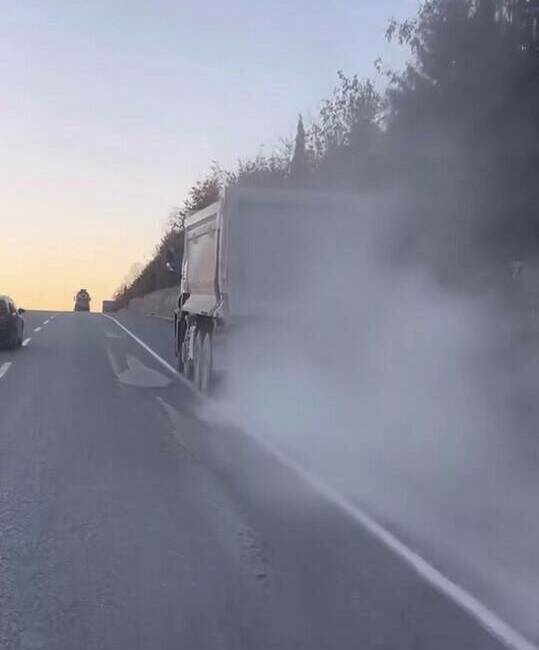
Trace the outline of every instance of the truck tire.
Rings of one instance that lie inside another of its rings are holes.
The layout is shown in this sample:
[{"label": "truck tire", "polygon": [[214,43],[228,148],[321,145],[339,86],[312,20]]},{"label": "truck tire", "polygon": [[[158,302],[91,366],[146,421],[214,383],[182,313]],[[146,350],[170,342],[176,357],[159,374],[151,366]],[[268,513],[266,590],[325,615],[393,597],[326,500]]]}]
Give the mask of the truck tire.
[{"label": "truck tire", "polygon": [[180,319],[176,328],[176,340],[175,349],[177,360],[177,364],[178,372],[190,380],[193,375],[193,366],[192,361],[183,362],[182,353],[187,326],[185,319]]},{"label": "truck tire", "polygon": [[197,360],[198,372],[198,376],[197,387],[203,395],[209,395],[211,387],[211,383],[213,366],[213,346],[212,337],[210,332],[206,332],[202,338],[199,353]]},{"label": "truck tire", "polygon": [[201,328],[197,328],[195,335],[194,341],[193,358],[193,383],[195,384],[196,388],[200,390],[201,368],[202,345],[203,343],[203,335],[200,329]]},{"label": "truck tire", "polygon": [[180,374],[184,374],[184,365],[182,357],[183,338],[184,326],[181,320],[176,320],[174,324],[174,340],[175,354],[177,361],[177,369]]},{"label": "truck tire", "polygon": [[[194,348],[193,353],[194,359],[189,359],[183,363],[183,374],[188,380],[192,381],[194,376],[196,361],[196,338],[198,334],[198,328],[195,334]],[[183,335],[184,338],[189,332],[189,329],[186,321],[185,323],[185,329]]]}]

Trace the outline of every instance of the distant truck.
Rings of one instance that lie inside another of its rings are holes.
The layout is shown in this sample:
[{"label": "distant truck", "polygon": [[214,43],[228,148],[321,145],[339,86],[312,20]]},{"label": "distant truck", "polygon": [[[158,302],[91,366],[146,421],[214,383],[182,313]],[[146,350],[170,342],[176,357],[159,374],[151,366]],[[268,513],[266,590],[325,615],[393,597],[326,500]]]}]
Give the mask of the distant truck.
[{"label": "distant truck", "polygon": [[[207,394],[212,384],[215,335],[231,329],[238,331],[243,323],[261,318],[267,320],[274,313],[295,313],[297,319],[302,288],[307,281],[305,268],[317,257],[317,267],[331,265],[332,256],[339,254],[339,248],[347,247],[347,237],[329,226],[334,218],[338,220],[344,213],[356,210],[356,199],[314,192],[246,189],[233,188],[225,191],[219,201],[188,216],[185,221],[185,237],[178,303],[174,313],[174,339],[178,370],[202,392]],[[167,255],[167,268],[180,270],[170,251]]]},{"label": "distant truck", "polygon": [[102,312],[105,313],[113,312],[115,309],[116,304],[115,300],[109,300],[103,300],[102,303]]},{"label": "distant truck", "polygon": [[91,299],[90,295],[86,289],[82,289],[77,292],[75,299],[74,312],[90,312],[90,307]]}]

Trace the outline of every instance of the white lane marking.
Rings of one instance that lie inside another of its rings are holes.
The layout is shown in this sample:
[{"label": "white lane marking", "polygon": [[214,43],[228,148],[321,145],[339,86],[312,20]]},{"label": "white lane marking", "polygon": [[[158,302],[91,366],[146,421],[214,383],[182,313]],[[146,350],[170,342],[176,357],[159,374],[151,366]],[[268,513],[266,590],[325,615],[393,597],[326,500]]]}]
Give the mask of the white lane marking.
[{"label": "white lane marking", "polygon": [[37,327],[32,330],[36,333],[40,332],[42,329],[42,327]]},{"label": "white lane marking", "polygon": [[49,324],[50,320],[51,319],[48,319],[44,321],[43,324],[44,325],[45,325]]},{"label": "white lane marking", "polygon": [[104,333],[107,338],[117,340],[122,338],[122,335],[118,333],[110,331],[109,329],[106,329]]},{"label": "white lane marking", "polygon": [[2,379],[6,374],[12,365],[12,362],[4,362],[0,367],[0,379]]},{"label": "white lane marking", "polygon": [[[430,564],[422,557],[403,543],[394,535],[357,506],[343,497],[335,490],[318,479],[267,441],[253,435],[259,444],[275,457],[281,464],[295,473],[322,496],[332,503],[409,566],[426,582],[467,613],[486,630],[511,650],[539,650],[539,646],[531,642],[469,592],[455,583]],[[104,314],[105,317],[114,322],[163,366],[189,386],[199,398],[208,404],[213,401],[203,396],[173,367],[119,321],[111,316]]]},{"label": "white lane marking", "polygon": [[105,348],[114,373],[119,381],[126,385],[144,388],[165,388],[171,385],[171,379],[167,376],[156,370],[148,367],[140,360],[130,354],[126,354],[126,361],[127,367],[121,370],[120,365],[116,359],[109,345]]},{"label": "white lane marking", "polygon": [[358,507],[340,495],[337,491],[320,481],[294,461],[290,459],[282,452],[262,438],[256,437],[256,440],[286,467],[293,471],[322,496],[335,505],[401,559],[430,585],[466,612],[494,637],[512,650],[538,650],[539,647],[527,639],[477,598],[443,574],[417,553],[409,548],[395,536]]},{"label": "white lane marking", "polygon": [[52,315],[50,318],[51,321],[55,319],[56,315]]},{"label": "white lane marking", "polygon": [[104,314],[103,316],[108,319],[114,322],[119,327],[124,331],[144,349],[156,360],[172,374],[178,378],[184,379],[175,368],[171,365],[159,355],[145,343],[121,323],[116,319],[108,315]]},{"label": "white lane marking", "polygon": [[24,340],[22,344],[22,347],[27,347],[31,340],[31,337],[29,337]]}]

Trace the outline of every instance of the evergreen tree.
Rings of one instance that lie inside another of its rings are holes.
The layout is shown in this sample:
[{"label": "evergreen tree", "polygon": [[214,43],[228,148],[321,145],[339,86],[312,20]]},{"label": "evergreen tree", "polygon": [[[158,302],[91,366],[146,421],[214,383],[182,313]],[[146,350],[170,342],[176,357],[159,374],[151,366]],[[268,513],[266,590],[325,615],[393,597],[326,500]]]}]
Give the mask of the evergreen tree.
[{"label": "evergreen tree", "polygon": [[302,117],[301,114],[299,116],[293,157],[291,162],[290,175],[293,180],[300,181],[305,180],[308,175],[309,170],[308,163],[308,158],[306,146],[306,135]]},{"label": "evergreen tree", "polygon": [[539,223],[536,210],[539,199],[539,101],[537,60],[521,43],[521,23],[512,18],[510,9],[515,5],[509,0],[429,0],[422,5],[416,19],[390,27],[390,33],[396,34],[400,42],[409,46],[413,56],[403,75],[396,75],[390,94],[388,133],[396,174],[417,199],[415,214],[422,220],[416,230],[421,248],[453,270],[464,267],[480,258],[500,262],[536,254],[539,249]]}]

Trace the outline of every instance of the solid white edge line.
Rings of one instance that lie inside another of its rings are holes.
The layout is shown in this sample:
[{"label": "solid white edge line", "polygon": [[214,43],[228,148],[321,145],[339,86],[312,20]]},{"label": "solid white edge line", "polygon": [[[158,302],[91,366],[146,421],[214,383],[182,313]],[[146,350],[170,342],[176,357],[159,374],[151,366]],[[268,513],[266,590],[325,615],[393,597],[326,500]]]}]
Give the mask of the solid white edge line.
[{"label": "solid white edge line", "polygon": [[[539,647],[526,638],[471,594],[448,578],[371,517],[354,504],[348,501],[332,488],[320,481],[274,446],[261,438],[254,436],[258,443],[274,456],[280,463],[298,475],[315,490],[336,506],[402,560],[430,585],[467,613],[495,638],[512,650],[539,650]],[[126,327],[116,319],[106,314],[102,315],[115,323],[162,365],[176,377],[182,379],[201,399],[210,402],[208,398],[203,397],[179,372]]]},{"label": "solid white edge line", "polygon": [[27,347],[31,340],[32,340],[31,337],[29,337],[25,339],[22,344],[22,347]]},{"label": "solid white edge line", "polygon": [[284,465],[296,473],[306,482],[361,526],[407,564],[422,578],[434,588],[467,613],[493,636],[511,650],[538,650],[539,647],[526,638],[469,592],[455,583],[430,564],[417,553],[408,547],[395,536],[358,507],[344,498],[332,488],[320,481],[294,461],[285,456],[282,452],[266,441],[257,437],[257,441]]},{"label": "solid white edge line", "polygon": [[42,327],[37,327],[32,330],[36,333],[40,332],[42,329]]},{"label": "solid white edge line", "polygon": [[159,355],[145,343],[120,322],[116,319],[107,314],[103,314],[104,317],[112,321],[126,333],[134,340],[173,375],[178,378],[183,379],[179,372],[170,364]]},{"label": "solid white edge line", "polygon": [[6,374],[12,365],[12,362],[6,362],[1,365],[0,366],[0,379],[2,379]]}]

